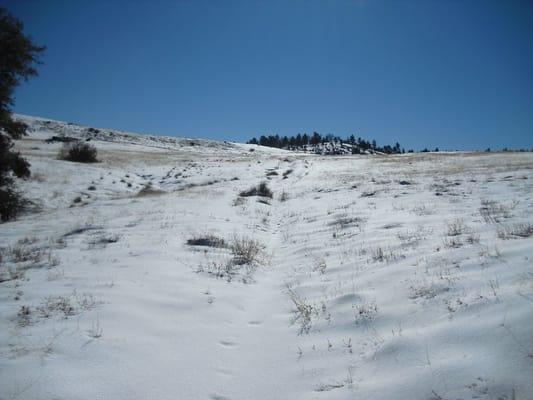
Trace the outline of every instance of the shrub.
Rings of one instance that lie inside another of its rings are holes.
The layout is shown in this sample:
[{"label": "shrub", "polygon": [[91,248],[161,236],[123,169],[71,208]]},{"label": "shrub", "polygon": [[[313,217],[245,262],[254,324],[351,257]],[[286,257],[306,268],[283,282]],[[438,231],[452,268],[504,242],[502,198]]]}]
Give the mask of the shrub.
[{"label": "shrub", "polygon": [[71,295],[63,296],[50,296],[43,299],[40,305],[36,307],[37,316],[44,318],[49,318],[55,315],[59,315],[65,318],[80,314],[84,311],[90,310],[97,306],[99,302],[93,295],[85,293],[80,295],[74,291]]},{"label": "shrub", "polygon": [[187,245],[197,246],[218,247],[222,248],[227,246],[224,239],[214,235],[208,234],[209,235],[197,236],[187,240]]},{"label": "shrub", "polygon": [[247,190],[240,192],[240,196],[242,197],[259,196],[271,198],[273,197],[273,193],[268,186],[266,182],[262,182],[257,186],[255,186]]},{"label": "shrub", "polygon": [[2,129],[0,126],[0,217],[2,221],[7,221],[16,217],[29,203],[17,189],[15,182],[15,177],[26,179],[30,176],[30,164],[16,152],[12,151],[13,144],[9,136],[1,133]]},{"label": "shrub", "polygon": [[361,193],[360,197],[371,197],[375,196],[377,192],[375,191],[366,191]]},{"label": "shrub", "polygon": [[313,317],[318,316],[318,309],[312,304],[307,301],[307,299],[300,297],[292,288],[288,283],[287,288],[289,296],[294,305],[292,323],[299,323],[300,327],[299,332],[300,335],[309,333],[312,327]]},{"label": "shrub", "polygon": [[293,172],[293,169],[290,169],[286,170],[283,174],[283,179],[287,179],[289,175]]},{"label": "shrub", "polygon": [[233,255],[233,262],[235,265],[254,264],[258,261],[258,258],[263,247],[258,241],[244,237],[239,237],[235,236],[232,241],[230,247],[231,251]]},{"label": "shrub", "polygon": [[11,186],[6,186],[8,187],[0,188],[0,217],[2,221],[7,221],[13,219],[24,210],[29,203],[30,202],[26,199],[17,191]]},{"label": "shrub", "polygon": [[146,183],[143,188],[137,193],[137,197],[152,196],[160,195],[166,193],[162,190],[154,188],[151,182]]},{"label": "shrub", "polygon": [[31,310],[29,306],[25,305],[21,306],[17,314],[18,322],[20,326],[26,326],[30,325],[31,321]]},{"label": "shrub", "polygon": [[187,245],[218,247],[224,247],[230,250],[232,257],[224,262],[211,262],[204,266],[200,265],[196,272],[206,272],[220,278],[226,278],[230,283],[244,268],[244,273],[241,280],[245,283],[252,281],[252,277],[255,271],[260,264],[261,253],[264,247],[261,243],[253,239],[245,237],[234,236],[229,243],[218,237],[211,235],[193,237],[187,241]]},{"label": "shrub", "polygon": [[120,238],[120,236],[116,234],[108,235],[103,234],[95,237],[90,240],[89,239],[88,246],[89,244],[89,249],[98,248],[104,248],[109,244],[118,242]]},{"label": "shrub", "polygon": [[252,187],[252,188],[240,192],[239,196],[243,197],[247,197],[256,196],[257,194],[257,189],[256,187]]},{"label": "shrub", "polygon": [[257,186],[258,195],[260,196],[272,198],[273,196],[273,192],[268,187],[267,183],[263,182],[259,184],[258,188]]},{"label": "shrub", "polygon": [[244,205],[245,201],[245,199],[241,197],[237,197],[232,203],[232,206],[239,206]]},{"label": "shrub", "polygon": [[60,150],[58,155],[58,159],[76,162],[80,162],[87,163],[97,162],[97,149],[93,146],[87,143],[81,142],[76,142],[74,143],[65,143]]}]

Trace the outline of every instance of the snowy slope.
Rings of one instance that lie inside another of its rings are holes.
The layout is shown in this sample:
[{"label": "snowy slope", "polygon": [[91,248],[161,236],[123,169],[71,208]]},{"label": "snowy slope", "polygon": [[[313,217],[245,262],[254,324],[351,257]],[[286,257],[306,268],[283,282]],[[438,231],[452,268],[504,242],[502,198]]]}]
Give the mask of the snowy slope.
[{"label": "snowy slope", "polygon": [[215,154],[221,152],[241,154],[245,151],[256,150],[261,153],[273,154],[271,153],[283,154],[284,150],[272,149],[261,146],[230,142],[224,142],[212,140],[139,134],[111,129],[105,129],[83,126],[71,123],[23,115],[15,115],[15,118],[24,122],[28,125],[33,138],[44,139],[54,136],[66,136],[84,140],[88,139],[105,142],[140,146],[146,151],[155,151],[152,149],[161,149],[171,151],[184,151],[203,154],[210,153]]},{"label": "snowy slope", "polygon": [[[32,127],[30,136],[16,144],[32,163],[33,178],[21,185],[41,210],[1,226],[0,307],[0,399],[533,399],[533,154],[418,154],[390,157],[325,157],[291,154],[280,150],[210,141],[164,138],[113,132],[89,132],[87,128],[25,117]],[[101,162],[89,166],[55,159],[60,144],[42,141],[61,132],[68,136],[87,138],[98,148]],[[231,249],[235,239],[261,248],[252,263],[240,265]],[[240,197],[239,193],[265,180],[274,198]],[[217,247],[186,244],[191,238],[222,238],[226,245]]]}]

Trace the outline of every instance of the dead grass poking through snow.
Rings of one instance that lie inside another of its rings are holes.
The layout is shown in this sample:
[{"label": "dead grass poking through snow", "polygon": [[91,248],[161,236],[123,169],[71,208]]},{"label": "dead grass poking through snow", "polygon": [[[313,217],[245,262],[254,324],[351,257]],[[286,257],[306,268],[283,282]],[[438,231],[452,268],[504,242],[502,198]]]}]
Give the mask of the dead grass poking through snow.
[{"label": "dead grass poking through snow", "polygon": [[481,206],[479,211],[486,223],[498,223],[505,219],[512,217],[511,211],[518,205],[518,201],[514,201],[514,202],[507,206],[492,200],[483,199],[481,202]]},{"label": "dead grass poking through snow", "polygon": [[517,224],[511,226],[507,225],[500,225],[497,230],[498,237],[505,240],[508,239],[512,239],[527,238],[533,235],[533,224],[529,223],[523,223]]},{"label": "dead grass poking through snow", "polygon": [[420,242],[424,240],[433,232],[431,228],[426,228],[422,226],[419,226],[415,229],[402,231],[397,233],[397,236],[401,243],[405,247],[416,247]]},{"label": "dead grass poking through snow", "polygon": [[48,245],[38,244],[36,238],[25,238],[20,240],[13,246],[5,248],[0,248],[0,282],[20,279],[24,278],[26,270],[46,267],[51,268],[60,264],[60,260],[53,254],[52,250]]},{"label": "dead grass poking through snow", "polygon": [[230,241],[228,242],[222,238],[212,235],[203,235],[187,240],[187,245],[204,246],[218,248],[227,248],[231,253],[231,258],[225,260],[215,261],[211,261],[204,265],[200,265],[195,272],[206,272],[220,278],[224,278],[231,281],[244,270],[243,282],[247,283],[252,280],[253,273],[262,263],[262,254],[265,246],[258,241],[244,236],[234,235]]},{"label": "dead grass poking through snow", "polygon": [[458,219],[457,219],[447,224],[447,228],[446,235],[450,237],[459,236],[463,234],[468,232],[468,229],[462,220]]},{"label": "dead grass poking through snow", "polygon": [[379,246],[371,249],[371,257],[372,261],[377,262],[391,262],[400,259],[404,257],[402,254],[398,253],[391,249]]},{"label": "dead grass poking through snow", "polygon": [[288,283],[286,286],[290,299],[294,306],[292,323],[299,323],[299,333],[300,335],[309,333],[311,329],[312,325],[313,317],[318,315],[318,309],[312,304],[307,301],[307,299],[303,298],[297,294],[291,286]]},{"label": "dead grass poking through snow", "polygon": [[68,318],[80,314],[85,311],[91,310],[101,303],[91,294],[85,293],[79,294],[74,290],[70,295],[62,296],[49,296],[43,299],[39,305],[34,308],[26,305],[21,306],[17,315],[18,323],[21,326],[27,326],[36,321],[36,318],[47,319],[57,315],[63,318]]},{"label": "dead grass poking through snow", "polygon": [[264,247],[259,241],[242,236],[235,235],[232,240],[230,246],[231,251],[233,255],[233,261],[235,265],[244,265],[246,264],[251,265],[259,263],[259,257],[261,252]]}]

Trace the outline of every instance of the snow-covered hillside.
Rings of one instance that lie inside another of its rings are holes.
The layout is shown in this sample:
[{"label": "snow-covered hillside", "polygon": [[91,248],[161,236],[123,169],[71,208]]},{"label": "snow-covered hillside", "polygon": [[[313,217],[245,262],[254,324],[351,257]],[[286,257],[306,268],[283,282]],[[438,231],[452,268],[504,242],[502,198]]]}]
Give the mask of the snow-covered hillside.
[{"label": "snow-covered hillside", "polygon": [[197,139],[140,134],[110,129],[104,129],[85,126],[53,120],[22,115],[15,115],[17,119],[24,122],[29,126],[29,130],[32,134],[31,137],[35,139],[49,139],[55,137],[70,137],[82,140],[97,140],[103,142],[140,146],[145,151],[157,151],[155,149],[170,151],[184,151],[188,153],[211,153],[216,154],[221,152],[241,154],[243,151],[258,150],[260,153],[266,150],[268,154],[276,153],[277,155],[284,152],[281,150],[273,150],[260,146],[239,143],[201,139]]},{"label": "snow-covered hillside", "polygon": [[[39,210],[0,226],[0,399],[412,399],[533,399],[533,153],[480,154],[413,154],[398,156],[314,156],[249,145],[137,135],[23,117],[31,125],[30,136],[15,144],[32,164],[32,178],[20,185]],[[90,140],[98,148],[99,164],[80,164],[55,159],[61,143],[45,143],[45,139],[61,135]],[[265,181],[274,197],[256,196],[251,189]]]}]

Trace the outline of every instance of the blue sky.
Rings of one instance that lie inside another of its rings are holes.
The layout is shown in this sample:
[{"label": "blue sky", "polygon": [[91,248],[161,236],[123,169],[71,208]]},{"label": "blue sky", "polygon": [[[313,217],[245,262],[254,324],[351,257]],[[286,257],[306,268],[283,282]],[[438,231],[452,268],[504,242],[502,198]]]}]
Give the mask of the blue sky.
[{"label": "blue sky", "polygon": [[343,137],[352,134],[384,144],[398,141],[406,148],[476,149],[510,147],[533,147],[533,1],[399,1],[303,1],[56,1],[0,0],[0,4],[24,22],[26,31],[36,42],[47,46],[39,76],[20,86],[16,92],[16,112],[97,126],[141,132],[243,141],[262,134],[332,133]]}]

